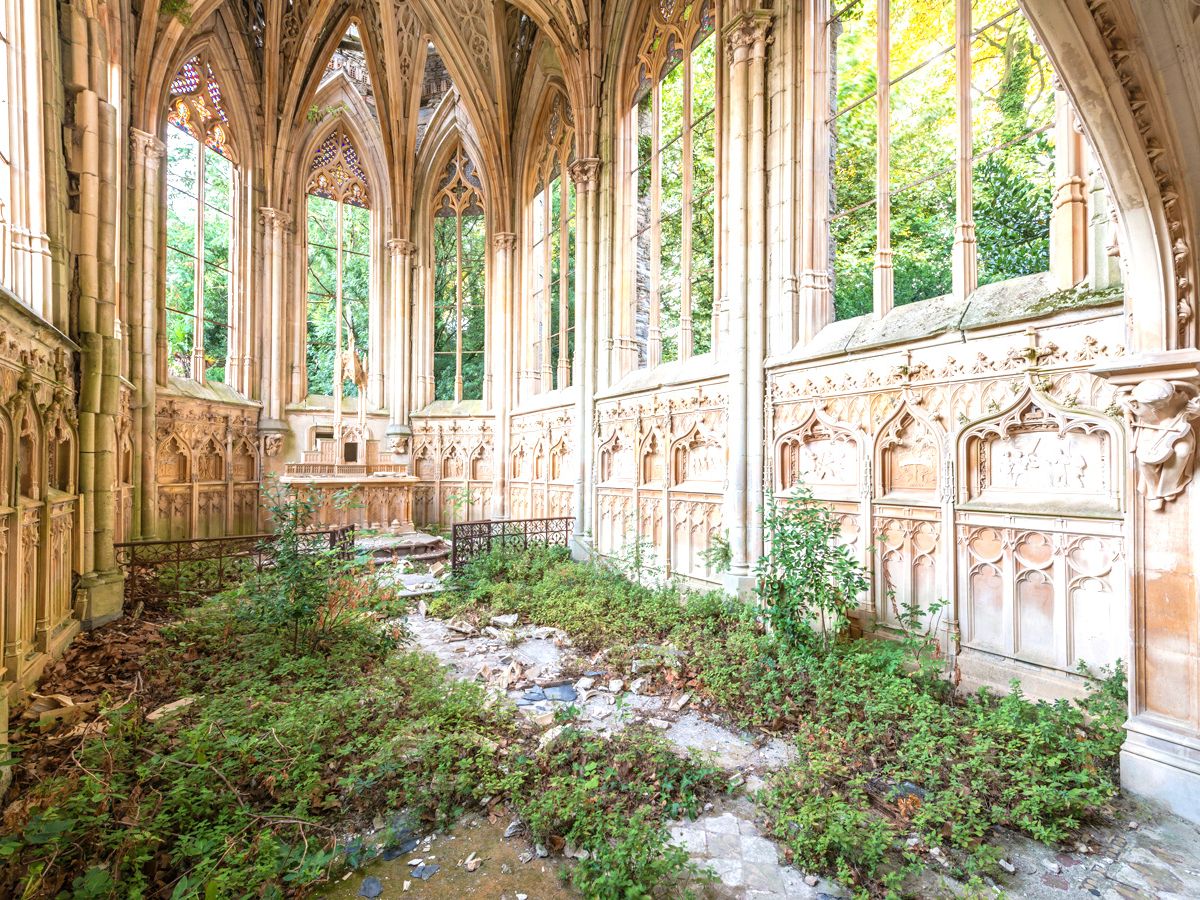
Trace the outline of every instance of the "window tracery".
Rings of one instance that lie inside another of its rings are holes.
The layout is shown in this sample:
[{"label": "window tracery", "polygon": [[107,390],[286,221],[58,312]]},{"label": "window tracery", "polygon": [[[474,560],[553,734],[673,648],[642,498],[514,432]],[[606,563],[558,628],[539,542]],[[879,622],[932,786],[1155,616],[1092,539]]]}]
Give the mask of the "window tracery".
[{"label": "window tracery", "polygon": [[555,95],[540,138],[541,144],[533,165],[533,198],[530,206],[531,222],[530,272],[532,305],[530,323],[534,330],[536,367],[539,371],[543,391],[571,385],[571,363],[574,353],[575,323],[575,292],[576,192],[567,168],[574,160],[574,131],[568,103],[561,92]]},{"label": "window tracery", "polygon": [[213,381],[225,381],[230,329],[229,313],[233,279],[234,213],[237,186],[228,115],[224,108],[220,86],[209,62],[196,55],[183,64],[170,86],[167,138],[166,299],[168,371],[179,377]]},{"label": "window tracery", "polygon": [[341,397],[356,397],[365,388],[370,318],[371,223],[369,183],[360,154],[348,132],[336,127],[319,144],[310,163],[306,187],[307,227],[307,311],[306,370],[309,395],[331,396],[339,403]]},{"label": "window tracery", "polygon": [[485,368],[486,229],[483,190],[475,167],[460,144],[450,158],[439,182],[433,203],[434,282],[434,391],[436,400],[482,399]]},{"label": "window tracery", "polygon": [[717,67],[716,14],[712,1],[686,3],[679,0],[662,0],[650,10],[645,39],[638,52],[631,113],[635,145],[632,175],[636,204],[632,254],[634,262],[635,330],[641,366],[685,358],[711,350],[715,264],[717,138]]}]

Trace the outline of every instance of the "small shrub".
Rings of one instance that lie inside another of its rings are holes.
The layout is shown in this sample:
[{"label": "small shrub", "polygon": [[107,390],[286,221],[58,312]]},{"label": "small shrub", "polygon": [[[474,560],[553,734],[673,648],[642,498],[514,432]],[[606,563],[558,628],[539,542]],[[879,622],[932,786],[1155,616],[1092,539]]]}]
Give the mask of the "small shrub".
[{"label": "small shrub", "polygon": [[828,509],[815,501],[807,488],[800,488],[794,496],[782,499],[768,493],[762,522],[769,547],[757,563],[758,594],[770,623],[787,641],[794,643],[806,642],[818,636],[825,646],[847,626],[849,612],[856,604],[859,595],[870,587],[866,573],[847,547],[840,542],[840,525]]}]

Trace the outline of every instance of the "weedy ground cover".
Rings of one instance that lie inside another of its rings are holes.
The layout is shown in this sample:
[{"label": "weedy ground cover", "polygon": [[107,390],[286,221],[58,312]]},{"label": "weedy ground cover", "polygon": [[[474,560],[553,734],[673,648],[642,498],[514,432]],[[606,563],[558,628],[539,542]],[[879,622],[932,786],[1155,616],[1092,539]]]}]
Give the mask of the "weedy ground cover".
[{"label": "weedy ground cover", "polygon": [[307,559],[287,532],[302,533],[307,517],[303,499],[281,493],[275,517],[283,532],[275,565],[229,594],[177,615],[145,658],[143,675],[154,680],[153,705],[184,698],[172,716],[155,717],[138,690],[126,697],[102,696],[96,717],[55,772],[34,765],[6,813],[0,844],[0,895],[18,897],[295,897],[369,855],[362,843],[344,837],[381,817],[406,829],[444,828],[485,799],[526,819],[536,839],[558,847],[569,841],[590,853],[570,874],[587,897],[646,898],[695,875],[683,854],[667,845],[665,819],[694,812],[724,781],[714,769],[674,753],[659,737],[633,729],[611,740],[583,735],[569,725],[544,749],[516,720],[511,705],[491,702],[480,685],[453,680],[430,655],[404,649],[404,631],[380,609],[394,612],[398,604],[368,567],[333,551]]},{"label": "weedy ground cover", "polygon": [[1088,677],[1091,691],[1082,702],[1031,702],[1014,681],[1008,694],[958,694],[940,674],[936,642],[918,614],[902,610],[905,628],[894,641],[848,639],[843,628],[818,627],[822,608],[827,624],[844,625],[849,603],[865,581],[840,552],[828,550],[835,524],[818,511],[785,522],[795,508],[780,503],[767,512],[775,533],[792,528],[759,571],[764,594],[756,604],[668,584],[649,587],[604,564],[575,562],[563,549],[498,550],[470,564],[456,593],[439,597],[432,612],[486,619],[490,614],[515,612],[535,623],[560,627],[586,647],[653,643],[668,646],[682,662],[664,677],[708,699],[741,725],[789,735],[798,749],[798,761],[774,775],[758,799],[770,817],[772,832],[803,869],[835,877],[865,894],[902,894],[937,846],[954,874],[967,880],[996,870],[998,853],[988,838],[1002,825],[1050,843],[1066,840],[1084,821],[1101,813],[1117,790],[1116,765],[1126,708],[1124,670]]}]

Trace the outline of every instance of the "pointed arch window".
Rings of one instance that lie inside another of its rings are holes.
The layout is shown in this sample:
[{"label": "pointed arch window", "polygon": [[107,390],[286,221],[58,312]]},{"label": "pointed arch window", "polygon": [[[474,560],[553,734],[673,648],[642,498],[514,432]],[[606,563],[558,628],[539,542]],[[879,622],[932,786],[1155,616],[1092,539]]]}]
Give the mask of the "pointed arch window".
[{"label": "pointed arch window", "polygon": [[567,170],[574,159],[574,134],[568,105],[564,96],[557,92],[540,138],[541,148],[534,159],[533,176],[533,198],[531,203],[530,252],[531,306],[529,321],[533,328],[534,358],[543,391],[571,385],[571,363],[574,353],[575,319],[575,225],[576,203],[575,188]]},{"label": "pointed arch window", "polygon": [[450,159],[440,180],[433,204],[434,284],[434,378],[435,400],[482,399],[485,370],[486,226],[482,186],[473,163],[460,145]]},{"label": "pointed arch window", "polygon": [[318,147],[310,163],[307,185],[307,315],[306,366],[308,394],[340,398],[357,396],[368,364],[366,354],[368,345],[371,254],[370,186],[358,150],[345,130],[338,128],[330,132]]},{"label": "pointed arch window", "polygon": [[171,83],[167,117],[166,310],[168,371],[179,377],[213,381],[225,381],[229,347],[231,290],[233,285],[236,172],[235,157],[229,133],[229,119],[222,102],[221,88],[210,64],[198,55],[185,62]]},{"label": "pointed arch window", "polygon": [[635,139],[633,178],[637,211],[633,241],[635,301],[635,333],[642,367],[711,351],[715,263],[717,139],[717,53],[715,9],[712,1],[661,0],[652,8],[638,57],[637,77],[632,92],[632,129]]}]

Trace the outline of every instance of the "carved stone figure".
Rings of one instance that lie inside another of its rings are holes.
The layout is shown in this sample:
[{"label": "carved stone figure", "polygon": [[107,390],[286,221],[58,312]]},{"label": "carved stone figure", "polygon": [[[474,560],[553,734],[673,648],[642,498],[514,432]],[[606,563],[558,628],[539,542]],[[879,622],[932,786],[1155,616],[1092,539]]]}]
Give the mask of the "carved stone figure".
[{"label": "carved stone figure", "polygon": [[1151,509],[1161,509],[1165,502],[1178,496],[1191,481],[1196,443],[1193,422],[1200,417],[1200,388],[1188,382],[1150,379],[1138,384],[1119,397],[1118,401],[1125,410],[1134,435],[1132,450],[1138,467],[1138,487]]},{"label": "carved stone figure", "polygon": [[283,445],[283,434],[272,433],[264,435],[264,452],[267,457],[272,458],[278,456],[282,449]]}]

